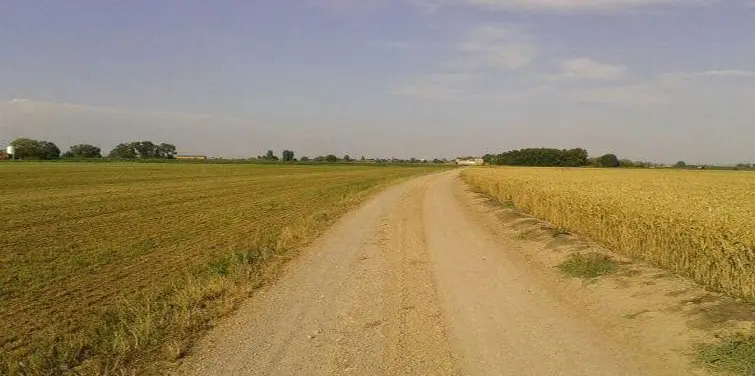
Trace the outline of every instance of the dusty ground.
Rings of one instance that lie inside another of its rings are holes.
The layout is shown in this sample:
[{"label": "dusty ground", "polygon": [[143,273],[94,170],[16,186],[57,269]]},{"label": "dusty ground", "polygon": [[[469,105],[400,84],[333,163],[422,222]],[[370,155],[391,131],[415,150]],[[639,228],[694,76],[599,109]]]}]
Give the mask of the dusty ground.
[{"label": "dusty ground", "polygon": [[732,329],[752,324],[755,314],[749,307],[705,291],[690,282],[637,263],[624,265],[619,273],[590,282],[563,276],[554,267],[571,253],[584,250],[606,252],[586,239],[555,232],[545,223],[496,206],[466,190],[454,171],[415,179],[386,190],[346,217],[293,262],[276,283],[258,292],[233,316],[216,327],[176,369],[176,374],[201,375],[449,375],[573,376],[580,375],[706,375],[691,359],[696,346]]}]

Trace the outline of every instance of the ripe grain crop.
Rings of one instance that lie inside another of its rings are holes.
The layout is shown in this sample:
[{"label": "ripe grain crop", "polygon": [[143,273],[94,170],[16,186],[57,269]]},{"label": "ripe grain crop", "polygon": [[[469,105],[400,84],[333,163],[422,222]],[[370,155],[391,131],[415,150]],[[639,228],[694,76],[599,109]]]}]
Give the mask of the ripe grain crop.
[{"label": "ripe grain crop", "polygon": [[197,335],[219,317],[231,311],[255,287],[269,277],[273,269],[341,215],[381,187],[402,178],[425,173],[433,169],[421,167],[207,165],[203,164],[120,164],[0,163],[0,332],[0,374],[139,374],[159,372],[161,362],[181,357]]},{"label": "ripe grain crop", "polygon": [[730,171],[589,169],[520,168],[471,168],[463,172],[463,177],[470,185],[502,202],[512,204],[519,210],[549,221],[555,225],[590,237],[623,254],[691,278],[709,287],[738,297],[755,298],[755,173]]}]

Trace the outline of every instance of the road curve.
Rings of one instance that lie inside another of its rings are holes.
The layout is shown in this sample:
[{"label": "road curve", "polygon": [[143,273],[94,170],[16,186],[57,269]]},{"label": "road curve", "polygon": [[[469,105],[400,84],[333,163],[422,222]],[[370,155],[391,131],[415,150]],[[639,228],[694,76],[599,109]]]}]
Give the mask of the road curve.
[{"label": "road curve", "polygon": [[475,218],[475,214],[459,197],[467,193],[459,187],[458,170],[414,179],[385,190],[342,219],[292,263],[276,283],[258,292],[234,315],[210,332],[176,370],[181,375],[392,375],[631,376],[690,375],[691,371],[682,363],[669,361],[664,355],[593,323],[545,280]]}]

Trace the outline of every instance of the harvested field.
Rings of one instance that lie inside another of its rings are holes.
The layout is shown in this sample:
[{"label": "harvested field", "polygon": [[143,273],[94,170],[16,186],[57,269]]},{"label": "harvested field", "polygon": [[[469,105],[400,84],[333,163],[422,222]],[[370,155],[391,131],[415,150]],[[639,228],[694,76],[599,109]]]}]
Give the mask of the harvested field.
[{"label": "harvested field", "polygon": [[8,163],[0,165],[0,217],[0,344],[0,374],[64,374],[75,368],[80,373],[146,372],[160,361],[180,358],[195,337],[216,318],[233,310],[235,304],[268,274],[262,266],[280,263],[287,253],[298,248],[378,188],[399,179],[433,171],[428,167],[288,166],[177,164],[118,164]]}]

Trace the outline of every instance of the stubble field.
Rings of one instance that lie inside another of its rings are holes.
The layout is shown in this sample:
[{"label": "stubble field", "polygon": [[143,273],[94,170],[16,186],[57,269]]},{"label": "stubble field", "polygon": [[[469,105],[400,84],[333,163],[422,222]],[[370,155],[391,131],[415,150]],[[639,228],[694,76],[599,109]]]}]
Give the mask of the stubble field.
[{"label": "stubble field", "polygon": [[0,374],[64,374],[73,371],[84,374],[143,373],[156,364],[181,357],[195,337],[217,318],[228,312],[259,283],[269,277],[269,270],[378,188],[399,179],[430,172],[432,167],[286,166],[179,164],[92,164],[8,163],[0,165],[0,328]]}]

